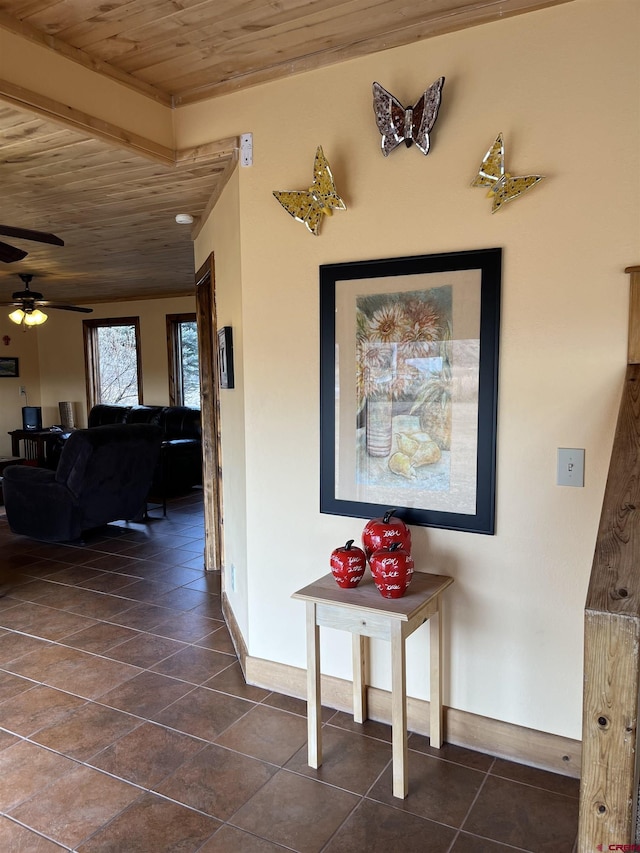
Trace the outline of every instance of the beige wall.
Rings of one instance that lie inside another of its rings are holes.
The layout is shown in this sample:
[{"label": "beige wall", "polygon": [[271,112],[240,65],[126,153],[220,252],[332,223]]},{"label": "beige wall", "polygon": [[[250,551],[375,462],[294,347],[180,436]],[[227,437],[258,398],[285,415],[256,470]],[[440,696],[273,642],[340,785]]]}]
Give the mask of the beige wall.
[{"label": "beige wall", "polygon": [[[0,357],[17,357],[19,361],[19,378],[0,378],[0,456],[11,456],[11,441],[7,431],[22,428],[22,417],[21,408],[25,405],[40,405],[39,359],[39,331],[35,329],[24,330],[10,321],[7,315],[11,309],[0,310]],[[19,389],[22,385],[26,390],[26,398],[20,395]],[[3,340],[5,335],[11,339],[7,346]]]},{"label": "beige wall", "polygon": [[[215,248],[215,285],[217,324],[219,328],[231,325],[233,337],[234,363],[234,388],[220,391],[220,412],[221,434],[225,436],[222,448],[222,511],[224,522],[224,573],[225,589],[239,626],[246,641],[249,635],[248,600],[245,428],[244,387],[243,355],[244,351],[242,312],[243,308],[240,227],[240,200],[239,173],[235,170],[215,208],[215,215],[209,218],[201,235],[200,246]],[[206,261],[207,255],[197,256],[197,269]]]},{"label": "beige wall", "polygon": [[[640,4],[626,0],[577,0],[569,4],[426,41],[178,110],[176,126],[179,147],[248,131],[253,131],[255,166],[238,171],[240,244],[241,303],[234,303],[234,333],[242,339],[243,405],[235,404],[223,421],[224,454],[244,429],[246,468],[225,467],[225,477],[235,483],[245,478],[246,512],[224,513],[227,542],[246,529],[246,616],[241,619],[251,655],[304,668],[304,608],[290,593],[327,571],[330,551],[348,538],[358,538],[365,521],[319,514],[318,264],[498,246],[504,249],[497,475],[497,529],[495,537],[415,527],[414,550],[418,567],[455,576],[447,602],[445,702],[455,708],[574,738],[581,737],[582,613],[626,356],[628,280],[623,267],[640,262]],[[372,114],[371,83],[376,79],[407,104],[441,74],[447,78],[430,156],[402,148],[384,160]],[[275,189],[304,189],[310,182],[316,145],[322,144],[348,209],[325,222],[317,240],[279,207],[271,194]],[[469,188],[482,156],[500,130],[505,136],[508,169],[520,175],[541,171],[548,179],[494,216],[483,191]],[[555,486],[557,447],[586,448],[586,481],[583,489]],[[422,628],[408,642],[408,692],[415,697],[427,697],[426,629]],[[323,630],[323,671],[350,678],[348,636]],[[214,249],[218,266],[237,251],[216,230],[217,211],[195,246],[198,264]],[[374,644],[371,676],[374,686],[389,689],[388,648]]]},{"label": "beige wall", "polygon": [[[63,401],[73,402],[76,426],[86,426],[86,397],[82,321],[87,316],[98,319],[110,317],[139,316],[142,358],[143,388],[143,401],[148,404],[168,405],[169,400],[166,331],[166,314],[196,311],[194,297],[176,298],[94,305],[92,315],[50,310],[48,322],[38,329],[23,332],[16,327],[15,339],[19,346],[24,340],[25,365],[29,371],[19,380],[2,380],[15,386],[15,394],[8,388],[7,401],[14,427],[20,424],[20,417],[17,384],[26,384],[30,404],[42,405],[44,426],[59,422],[58,402]],[[3,405],[0,418],[5,419],[5,393],[0,385]],[[6,348],[8,354],[13,354],[13,334],[12,347]],[[0,329],[3,322],[0,316]]]}]

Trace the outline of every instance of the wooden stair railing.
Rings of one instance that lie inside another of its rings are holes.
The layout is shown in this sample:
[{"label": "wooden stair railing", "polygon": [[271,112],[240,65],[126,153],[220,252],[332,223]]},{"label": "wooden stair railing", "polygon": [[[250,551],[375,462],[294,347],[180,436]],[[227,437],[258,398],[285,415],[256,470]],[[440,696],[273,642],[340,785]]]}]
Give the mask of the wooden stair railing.
[{"label": "wooden stair railing", "polygon": [[626,269],[630,276],[630,312],[627,369],[613,446],[585,609],[583,723],[578,853],[591,853],[612,849],[619,845],[634,845],[636,809],[638,794],[638,754],[637,729],[640,682],[640,265]]}]

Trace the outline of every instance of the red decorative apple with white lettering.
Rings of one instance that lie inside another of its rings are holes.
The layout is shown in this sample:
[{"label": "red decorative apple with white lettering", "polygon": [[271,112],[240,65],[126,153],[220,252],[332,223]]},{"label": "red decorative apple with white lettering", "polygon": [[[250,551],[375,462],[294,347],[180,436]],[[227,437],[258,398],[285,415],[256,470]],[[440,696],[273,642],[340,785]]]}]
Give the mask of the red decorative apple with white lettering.
[{"label": "red decorative apple with white lettering", "polygon": [[394,509],[389,509],[382,518],[376,518],[367,522],[362,534],[362,544],[368,560],[376,550],[388,548],[393,543],[400,543],[410,554],[411,548],[411,531],[401,519],[393,517]]},{"label": "red decorative apple with white lettering", "polygon": [[335,549],[331,554],[330,563],[332,573],[338,585],[342,588],[352,588],[358,585],[365,572],[366,566],[366,557],[364,552],[358,547],[353,547],[354,540],[348,540],[344,546]]},{"label": "red decorative apple with white lettering", "polygon": [[414,561],[411,554],[397,541],[387,548],[376,551],[370,556],[370,565],[375,584],[382,596],[389,599],[399,598],[404,595],[412,579],[414,568]]}]

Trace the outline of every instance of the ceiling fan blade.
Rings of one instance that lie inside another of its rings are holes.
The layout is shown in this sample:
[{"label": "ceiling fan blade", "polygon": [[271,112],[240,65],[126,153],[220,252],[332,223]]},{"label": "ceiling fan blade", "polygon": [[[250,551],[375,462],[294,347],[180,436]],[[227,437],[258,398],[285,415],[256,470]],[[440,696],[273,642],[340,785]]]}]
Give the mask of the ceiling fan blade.
[{"label": "ceiling fan blade", "polygon": [[36,301],[36,307],[41,307],[73,311],[85,313],[92,313],[93,309],[84,307],[60,304],[46,301]]},{"label": "ceiling fan blade", "polygon": [[0,261],[6,263],[11,263],[22,259],[27,256],[28,253],[1,241],[0,242]]},{"label": "ceiling fan blade", "polygon": [[22,307],[22,303],[21,302],[13,301],[7,301],[5,302],[0,302],[0,307]]},{"label": "ceiling fan blade", "polygon": [[13,226],[0,225],[0,235],[16,238],[64,246],[64,241],[60,238],[50,233],[12,227]]}]

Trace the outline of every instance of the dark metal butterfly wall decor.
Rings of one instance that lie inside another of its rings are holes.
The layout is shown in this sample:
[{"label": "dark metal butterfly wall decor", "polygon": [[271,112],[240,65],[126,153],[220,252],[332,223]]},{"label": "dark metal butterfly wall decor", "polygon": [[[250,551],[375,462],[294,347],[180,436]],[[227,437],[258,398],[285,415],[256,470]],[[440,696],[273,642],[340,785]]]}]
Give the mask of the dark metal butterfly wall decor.
[{"label": "dark metal butterfly wall decor", "polygon": [[387,157],[403,140],[408,148],[415,142],[417,148],[425,155],[429,154],[430,142],[429,135],[436,121],[441,100],[442,89],[445,81],[445,77],[441,77],[426,89],[413,107],[406,108],[391,94],[378,83],[373,82],[373,106],[378,128],[382,137],[381,142],[382,154]]}]

